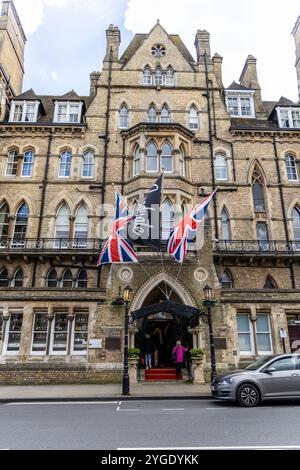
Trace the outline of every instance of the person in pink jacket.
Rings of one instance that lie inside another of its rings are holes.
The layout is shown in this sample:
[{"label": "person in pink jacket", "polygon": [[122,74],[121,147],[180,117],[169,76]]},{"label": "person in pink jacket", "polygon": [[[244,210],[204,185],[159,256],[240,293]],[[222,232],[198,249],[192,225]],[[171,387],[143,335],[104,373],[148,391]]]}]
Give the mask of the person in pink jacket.
[{"label": "person in pink jacket", "polygon": [[188,350],[189,349],[183,346],[182,347],[181,341],[177,341],[176,345],[173,349],[172,354],[172,359],[173,357],[176,364],[176,376],[177,380],[180,380],[182,371],[182,367],[184,358],[184,352],[185,354]]}]

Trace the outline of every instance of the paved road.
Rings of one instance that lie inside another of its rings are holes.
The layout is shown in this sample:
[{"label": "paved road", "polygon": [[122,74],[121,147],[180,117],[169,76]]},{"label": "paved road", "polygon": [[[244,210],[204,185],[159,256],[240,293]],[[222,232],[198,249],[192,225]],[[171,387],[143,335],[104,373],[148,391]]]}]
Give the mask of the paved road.
[{"label": "paved road", "polygon": [[143,401],[84,403],[6,404],[0,405],[0,449],[67,450],[90,450],[126,448],[165,448],[266,447],[287,447],[300,448],[300,402],[278,403],[270,403],[255,409],[242,409],[233,404],[220,403],[207,400],[185,401]]}]

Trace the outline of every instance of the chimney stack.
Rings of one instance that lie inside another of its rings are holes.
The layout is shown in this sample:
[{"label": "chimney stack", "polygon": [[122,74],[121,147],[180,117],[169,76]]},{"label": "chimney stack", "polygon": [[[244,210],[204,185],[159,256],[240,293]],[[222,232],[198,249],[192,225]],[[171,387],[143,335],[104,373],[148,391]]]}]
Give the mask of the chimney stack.
[{"label": "chimney stack", "polygon": [[222,58],[219,54],[215,53],[212,59],[213,63],[214,70],[218,85],[222,88],[224,88],[223,84],[222,75],[222,70],[223,56]]},{"label": "chimney stack", "polygon": [[113,61],[118,61],[119,55],[119,47],[121,43],[121,34],[119,29],[116,25],[116,27],[111,24],[107,30],[106,29],[107,45],[106,52],[105,61],[109,61],[111,48],[113,52],[112,57]]},{"label": "chimney stack", "polygon": [[197,62],[200,63],[204,63],[204,58],[206,52],[208,59],[211,59],[210,40],[210,33],[205,30],[198,30],[196,34],[195,43],[196,50],[197,56]]},{"label": "chimney stack", "polygon": [[240,84],[245,87],[251,89],[255,91],[254,99],[255,105],[255,109],[257,117],[265,117],[265,111],[262,102],[261,89],[258,78],[257,69],[257,60],[253,55],[249,55],[244,66],[240,79]]}]

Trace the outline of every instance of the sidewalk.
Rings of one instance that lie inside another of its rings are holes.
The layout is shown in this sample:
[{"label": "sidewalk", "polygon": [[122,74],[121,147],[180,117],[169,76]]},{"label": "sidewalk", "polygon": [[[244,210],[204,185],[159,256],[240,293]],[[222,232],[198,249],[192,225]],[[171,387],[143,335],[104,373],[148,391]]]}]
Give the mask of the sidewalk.
[{"label": "sidewalk", "polygon": [[0,386],[0,403],[16,402],[45,401],[93,401],[124,400],[133,399],[144,400],[153,399],[157,400],[178,399],[202,399],[211,397],[209,385],[195,385],[184,383],[146,383],[144,382],[131,387],[129,397],[122,397],[122,385],[65,385],[23,386]]}]

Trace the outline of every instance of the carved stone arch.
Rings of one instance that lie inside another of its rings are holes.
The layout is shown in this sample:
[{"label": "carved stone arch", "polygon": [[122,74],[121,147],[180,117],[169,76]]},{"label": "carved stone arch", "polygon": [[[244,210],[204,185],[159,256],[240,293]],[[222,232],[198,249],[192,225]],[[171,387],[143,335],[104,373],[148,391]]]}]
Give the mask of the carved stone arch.
[{"label": "carved stone arch", "polygon": [[20,155],[21,148],[18,146],[14,144],[12,145],[10,145],[6,147],[6,151],[5,153],[7,154],[12,151],[16,151],[18,155],[19,153]]},{"label": "carved stone arch", "polygon": [[59,212],[64,205],[66,205],[68,207],[70,215],[71,215],[71,210],[70,205],[65,198],[63,199],[57,204],[56,205],[54,211],[55,215],[55,219],[56,218]]},{"label": "carved stone arch", "polygon": [[288,207],[287,214],[288,219],[292,220],[292,213],[295,208],[299,210],[300,212],[300,199],[299,197],[295,197],[289,205]]},{"label": "carved stone arch", "polygon": [[92,207],[90,203],[84,199],[80,199],[80,201],[75,205],[74,210],[74,215],[75,217],[78,211],[81,207],[81,206],[85,206],[86,207],[88,212],[88,216],[90,216],[92,212],[91,213]]},{"label": "carved stone arch", "polygon": [[32,214],[31,206],[28,202],[28,201],[24,196],[15,206],[15,208],[13,214],[16,216],[21,207],[25,204],[27,205],[28,209],[29,215]]},{"label": "carved stone arch", "polygon": [[268,274],[265,278],[264,287],[262,288],[267,289],[278,289],[278,284],[272,275]]},{"label": "carved stone arch", "polygon": [[91,144],[85,144],[79,148],[79,154],[83,156],[86,153],[90,151],[91,152],[95,155],[99,155],[99,150],[95,145]]},{"label": "carved stone arch", "polygon": [[264,186],[266,186],[267,179],[266,174],[262,165],[257,159],[255,159],[250,162],[249,161],[248,170],[248,182],[251,186],[252,184],[252,180],[254,171],[257,170],[261,174],[263,181]]},{"label": "carved stone arch", "polygon": [[156,110],[157,113],[159,109],[159,106],[153,101],[149,104],[148,109],[148,113],[149,111],[152,107]]},{"label": "carved stone arch", "polygon": [[6,204],[8,207],[8,214],[10,214],[10,205],[7,200],[7,199],[3,197],[1,198],[0,199],[0,209]]},{"label": "carved stone arch", "polygon": [[166,144],[168,144],[170,146],[171,150],[172,153],[174,149],[174,147],[170,138],[168,137],[167,137],[165,138],[160,142],[160,147],[158,148],[162,151],[163,146]]},{"label": "carved stone arch", "polygon": [[187,112],[188,110],[188,113],[193,106],[197,111],[198,115],[199,113],[201,108],[199,103],[194,100],[192,100],[187,104],[186,109]]},{"label": "carved stone arch", "polygon": [[226,161],[227,160],[231,158],[230,151],[227,149],[223,147],[217,147],[215,148],[214,149],[214,157],[215,159],[217,155],[221,155],[225,157]]},{"label": "carved stone arch", "polygon": [[193,307],[197,307],[196,303],[193,298],[188,289],[183,283],[170,274],[162,271],[157,274],[146,281],[140,288],[135,295],[132,302],[131,306],[131,310],[134,311],[142,308],[145,301],[150,292],[163,282],[164,282],[170,287],[171,287],[181,300],[184,305],[188,305]]}]

